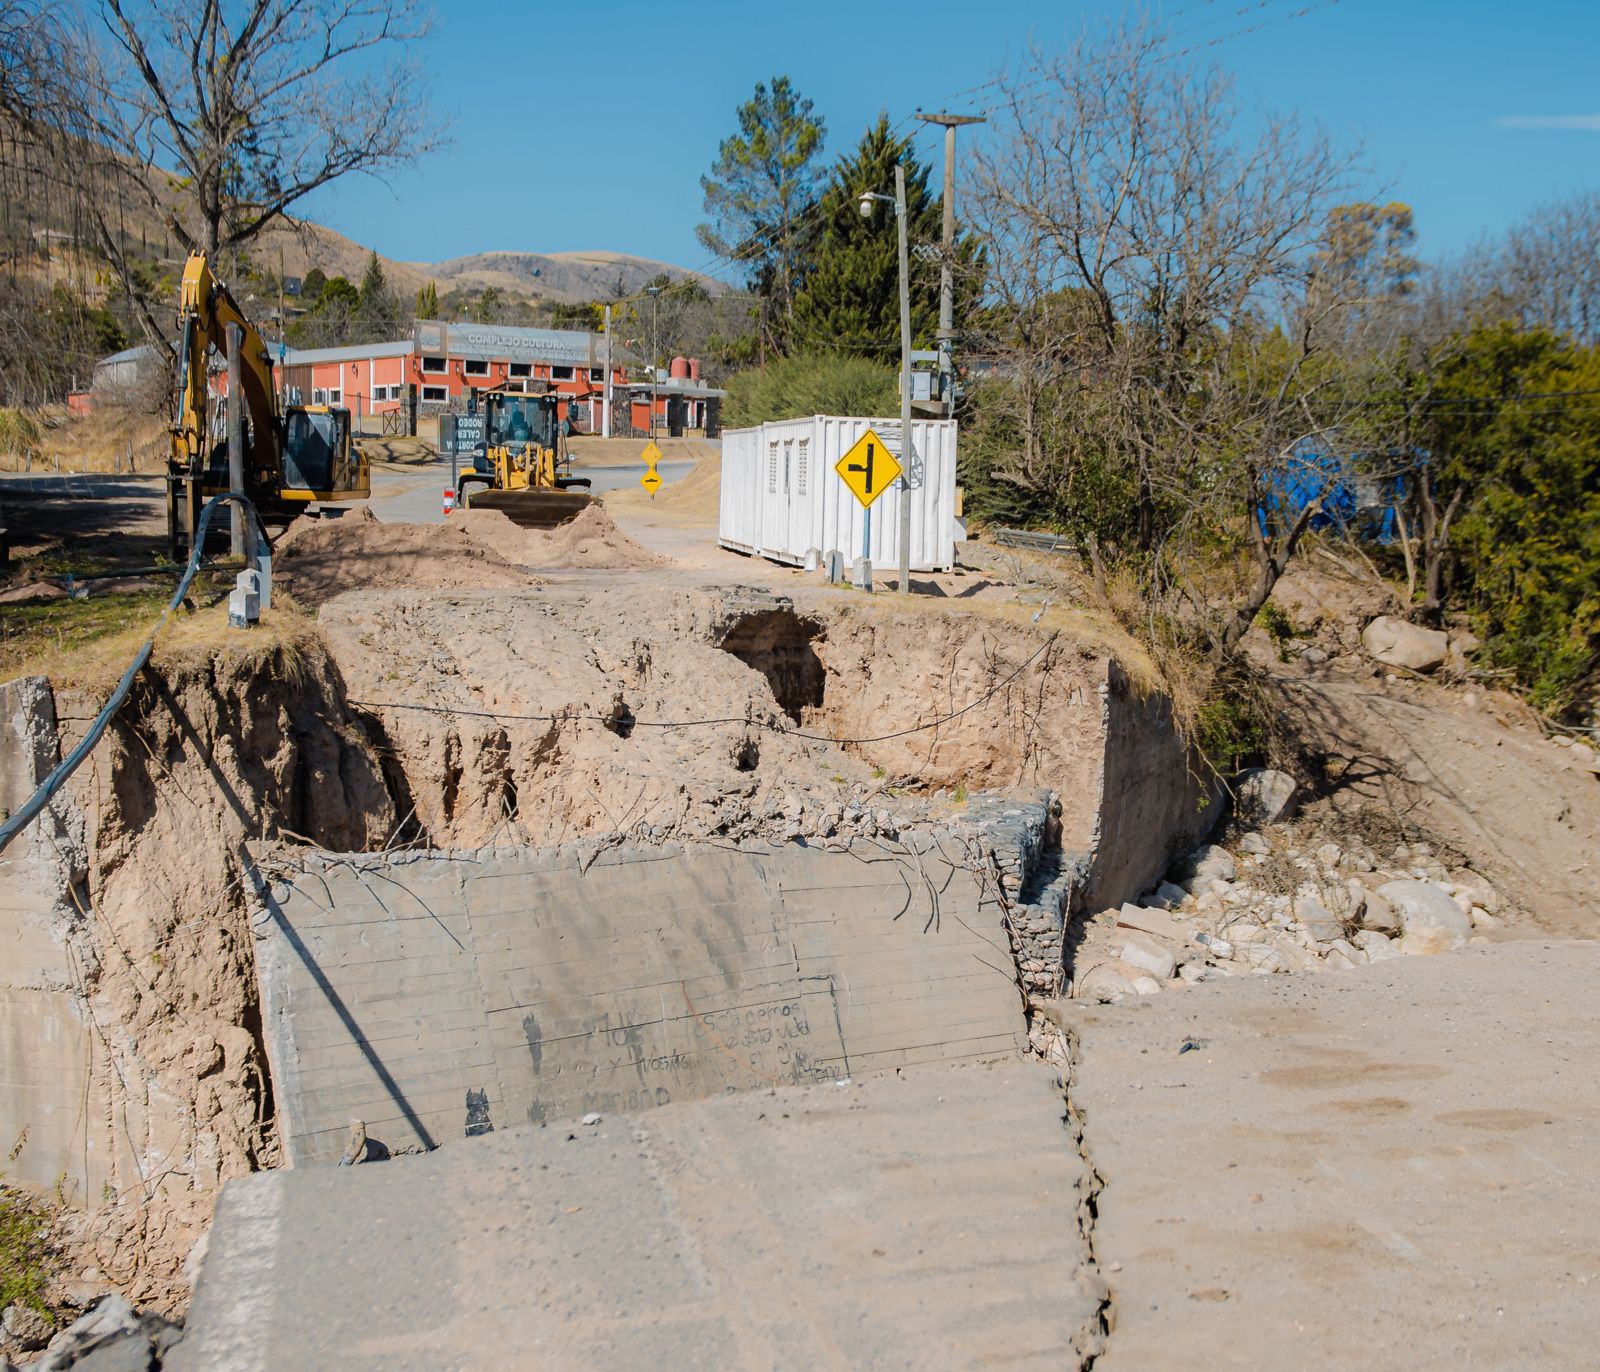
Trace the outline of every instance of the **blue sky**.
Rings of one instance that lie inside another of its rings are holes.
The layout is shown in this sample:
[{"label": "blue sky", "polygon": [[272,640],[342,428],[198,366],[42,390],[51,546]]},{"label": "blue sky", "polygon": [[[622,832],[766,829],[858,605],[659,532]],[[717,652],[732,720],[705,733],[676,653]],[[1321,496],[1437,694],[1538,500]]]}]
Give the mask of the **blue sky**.
[{"label": "blue sky", "polygon": [[[1052,47],[1122,7],[1115,4],[929,0],[914,4],[702,0],[675,6],[622,1],[606,6],[454,0],[438,6],[424,58],[436,109],[449,120],[453,146],[383,184],[361,178],[318,194],[307,213],[394,259],[433,260],[486,250],[631,252],[696,268],[707,264],[693,231],[703,217],[699,181],[757,81],[786,73],[827,119],[829,158],[851,146],[882,108],[896,120],[917,106],[932,110],[1021,57],[1031,39]],[[1592,0],[1168,0],[1164,7],[1181,47],[1219,39],[1207,54],[1234,74],[1245,110],[1296,111],[1342,138],[1364,142],[1374,190],[1414,206],[1423,256],[1436,260],[1512,223],[1543,200],[1600,185],[1600,3]],[[933,153],[934,130],[918,138],[923,153]]]}]

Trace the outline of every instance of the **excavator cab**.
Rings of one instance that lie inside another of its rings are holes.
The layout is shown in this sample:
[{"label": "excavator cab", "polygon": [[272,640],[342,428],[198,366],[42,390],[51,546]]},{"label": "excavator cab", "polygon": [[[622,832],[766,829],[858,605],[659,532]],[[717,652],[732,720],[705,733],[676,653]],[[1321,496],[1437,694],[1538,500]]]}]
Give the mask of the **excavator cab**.
[{"label": "excavator cab", "polygon": [[341,492],[340,498],[359,498],[370,494],[370,480],[366,460],[352,454],[350,411],[344,408],[288,406],[284,418],[284,435],[278,496],[285,500],[313,500],[329,498],[322,493]]}]

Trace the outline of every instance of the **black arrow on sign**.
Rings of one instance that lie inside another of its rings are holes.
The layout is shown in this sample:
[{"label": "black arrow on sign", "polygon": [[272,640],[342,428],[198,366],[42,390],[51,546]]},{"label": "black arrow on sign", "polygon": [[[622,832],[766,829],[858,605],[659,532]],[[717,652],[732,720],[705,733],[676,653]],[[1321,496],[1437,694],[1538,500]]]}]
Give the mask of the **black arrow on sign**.
[{"label": "black arrow on sign", "polygon": [[870,494],[873,488],[873,469],[875,444],[869,442],[866,446],[866,456],[864,464],[858,463],[847,463],[847,470],[863,473],[865,477],[864,486],[865,493]]}]

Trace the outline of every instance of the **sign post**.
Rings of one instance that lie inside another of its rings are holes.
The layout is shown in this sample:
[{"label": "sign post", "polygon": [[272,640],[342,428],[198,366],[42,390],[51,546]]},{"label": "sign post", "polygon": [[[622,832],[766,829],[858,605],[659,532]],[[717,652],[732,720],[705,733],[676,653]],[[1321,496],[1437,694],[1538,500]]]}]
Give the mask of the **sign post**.
[{"label": "sign post", "polygon": [[856,564],[853,580],[858,588],[870,590],[872,585],[871,544],[871,510],[878,497],[903,474],[902,466],[874,430],[869,428],[835,465],[835,470],[864,511],[863,552]]}]

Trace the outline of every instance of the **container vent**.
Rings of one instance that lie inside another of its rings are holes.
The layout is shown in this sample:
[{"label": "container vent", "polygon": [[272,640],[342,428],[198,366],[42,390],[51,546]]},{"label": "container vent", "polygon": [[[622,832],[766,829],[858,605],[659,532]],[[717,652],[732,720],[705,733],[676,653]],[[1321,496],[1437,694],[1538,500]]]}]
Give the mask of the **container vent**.
[{"label": "container vent", "polygon": [[798,440],[798,459],[796,471],[796,494],[802,497],[808,494],[809,438],[803,437]]},{"label": "container vent", "polygon": [[768,446],[768,473],[767,488],[769,493],[776,494],[778,490],[778,440],[770,440]]}]

